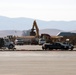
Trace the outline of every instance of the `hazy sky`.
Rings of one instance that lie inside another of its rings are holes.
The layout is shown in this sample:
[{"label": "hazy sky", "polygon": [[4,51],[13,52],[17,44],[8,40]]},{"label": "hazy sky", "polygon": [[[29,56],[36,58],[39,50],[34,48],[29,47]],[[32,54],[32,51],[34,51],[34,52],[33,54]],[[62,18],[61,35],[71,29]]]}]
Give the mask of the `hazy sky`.
[{"label": "hazy sky", "polygon": [[76,0],[0,0],[0,16],[5,16],[13,18],[14,17],[24,17],[37,19],[49,21],[50,20],[63,20],[67,21],[72,20],[76,20]]}]

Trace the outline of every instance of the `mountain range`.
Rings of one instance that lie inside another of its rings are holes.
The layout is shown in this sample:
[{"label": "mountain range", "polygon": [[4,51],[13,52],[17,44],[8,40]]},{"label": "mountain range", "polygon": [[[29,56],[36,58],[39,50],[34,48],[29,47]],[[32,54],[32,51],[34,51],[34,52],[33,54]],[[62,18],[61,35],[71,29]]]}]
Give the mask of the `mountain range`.
[{"label": "mountain range", "polygon": [[[0,30],[24,30],[31,29],[31,28],[33,24],[33,21],[36,19],[26,18],[22,17],[16,18],[10,18],[2,16],[0,16]],[[38,24],[39,29],[57,29],[66,31],[75,30],[76,30],[76,21],[48,21],[36,20],[37,22],[37,26]]]},{"label": "mountain range", "polygon": [[[11,34],[15,35],[19,35],[18,36],[22,35],[22,31],[24,30],[28,30],[32,28],[33,22],[35,19],[21,17],[17,18],[11,18],[3,16],[0,16],[0,36],[7,35],[13,35]],[[39,20],[37,19],[36,21],[39,29],[40,31],[39,30],[40,34],[43,33],[47,33],[51,35],[55,35],[60,32],[64,31],[71,32],[75,32],[76,34],[76,21],[47,21]]]}]

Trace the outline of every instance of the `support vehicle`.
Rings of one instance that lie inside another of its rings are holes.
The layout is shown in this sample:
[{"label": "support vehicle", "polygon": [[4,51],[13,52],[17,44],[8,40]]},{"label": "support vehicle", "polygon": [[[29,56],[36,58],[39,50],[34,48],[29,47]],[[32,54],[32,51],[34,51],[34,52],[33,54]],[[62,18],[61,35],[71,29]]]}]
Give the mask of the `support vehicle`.
[{"label": "support vehicle", "polygon": [[0,49],[4,48],[13,49],[14,51],[15,47],[15,46],[13,42],[12,42],[7,38],[0,38]]},{"label": "support vehicle", "polygon": [[55,49],[68,50],[70,49],[73,50],[74,46],[70,45],[68,45],[58,42],[51,44],[50,43],[46,43],[42,45],[42,49],[45,50],[49,49],[50,50]]}]

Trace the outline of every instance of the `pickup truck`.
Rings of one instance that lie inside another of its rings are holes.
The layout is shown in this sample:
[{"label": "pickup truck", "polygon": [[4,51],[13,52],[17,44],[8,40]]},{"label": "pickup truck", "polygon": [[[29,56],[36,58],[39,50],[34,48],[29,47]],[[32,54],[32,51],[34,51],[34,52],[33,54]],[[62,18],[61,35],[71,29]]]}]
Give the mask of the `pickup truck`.
[{"label": "pickup truck", "polygon": [[72,51],[74,47],[72,45],[68,45],[58,42],[51,44],[50,43],[46,43],[42,45],[42,49],[45,50],[50,49],[48,50],[56,49],[67,50],[71,49]]},{"label": "pickup truck", "polygon": [[13,42],[12,42],[7,38],[0,38],[0,49],[4,48],[13,49],[14,51],[15,47],[15,46]]}]

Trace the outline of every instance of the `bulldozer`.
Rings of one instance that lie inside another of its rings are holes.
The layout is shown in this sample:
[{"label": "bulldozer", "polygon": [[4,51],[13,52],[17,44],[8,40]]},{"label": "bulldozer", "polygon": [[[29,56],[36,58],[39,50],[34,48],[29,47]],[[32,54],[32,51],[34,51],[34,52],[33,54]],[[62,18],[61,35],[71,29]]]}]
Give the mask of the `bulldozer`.
[{"label": "bulldozer", "polygon": [[32,28],[30,32],[30,36],[34,36],[38,38],[39,36],[39,29],[37,25],[36,20],[34,20]]}]

